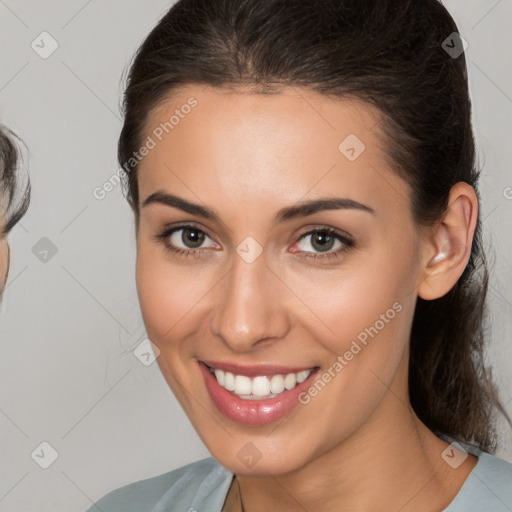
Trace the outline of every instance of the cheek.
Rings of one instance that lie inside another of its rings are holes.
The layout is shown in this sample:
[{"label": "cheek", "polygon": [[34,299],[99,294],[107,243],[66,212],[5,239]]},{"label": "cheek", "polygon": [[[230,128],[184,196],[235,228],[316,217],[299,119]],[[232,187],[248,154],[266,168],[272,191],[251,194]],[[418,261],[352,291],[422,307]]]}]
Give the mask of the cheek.
[{"label": "cheek", "polygon": [[198,272],[185,265],[182,266],[170,263],[162,253],[162,249],[140,244],[137,251],[136,280],[138,296],[145,327],[148,337],[158,348],[160,352],[157,362],[163,375],[178,401],[187,414],[194,418],[197,405],[194,401],[190,401],[190,392],[194,396],[199,396],[202,391],[201,382],[197,377],[194,358],[196,354],[198,333],[207,313],[204,309],[204,297],[211,285],[208,285],[206,276],[201,277]]},{"label": "cheek", "polygon": [[193,271],[186,265],[182,266],[170,263],[162,254],[163,248],[156,248],[141,246],[137,249],[136,280],[138,294],[146,330],[150,339],[162,350],[169,350],[175,345],[174,341],[182,340],[187,337],[188,333],[197,330],[197,316],[201,310],[201,301],[211,286],[200,277],[201,272]]},{"label": "cheek", "polygon": [[[403,362],[407,360],[409,336],[416,299],[414,288],[418,267],[418,262],[415,245],[408,242],[395,253],[382,245],[381,250],[360,255],[330,274],[318,272],[288,273],[287,284],[315,315],[308,313],[299,317],[304,330],[308,331],[322,357],[322,376],[328,390],[325,394],[312,388],[304,400],[312,405],[312,415],[328,414],[334,424],[339,425],[339,436],[345,435],[376,407],[393,381]],[[341,403],[341,408],[325,408],[327,403]],[[339,421],[348,412],[353,421]],[[316,400],[317,393],[323,397]]]},{"label": "cheek", "polygon": [[[415,295],[411,292],[411,278],[415,264],[412,258],[409,263],[405,261],[397,261],[393,267],[386,268],[389,261],[381,261],[382,265],[365,265],[358,269],[333,274],[329,277],[297,275],[291,287],[316,315],[303,315],[300,321],[303,330],[307,331],[315,344],[312,348],[323,357],[320,378],[325,384],[313,384],[301,398],[309,417],[325,418],[325,421],[309,425],[300,424],[301,429],[314,429],[319,439],[323,439],[323,450],[349,435],[375,411],[390,388],[394,389],[392,395],[407,400],[403,395],[406,386],[401,369],[406,367],[409,335],[415,304]],[[396,375],[400,376],[394,385]]]},{"label": "cheek", "polygon": [[[380,251],[378,257],[369,255],[358,255],[336,270],[325,272],[317,271],[289,271],[284,279],[290,288],[310,312],[301,316],[301,322],[307,322],[307,329],[314,333],[317,340],[323,340],[323,344],[334,354],[340,354],[349,349],[352,341],[358,339],[363,342],[377,330],[379,335],[385,331],[395,331],[392,337],[396,338],[397,333],[409,325],[409,315],[402,314],[405,309],[409,310],[415,303],[415,282],[417,270],[417,259],[411,243],[407,252],[398,257],[390,251]],[[407,332],[403,337],[407,342]]]},{"label": "cheek", "polygon": [[[383,279],[368,286],[360,281],[351,279],[337,282],[333,280],[322,288],[322,293],[310,292],[309,298],[311,307],[322,321],[310,316],[311,321],[301,324],[316,344],[315,351],[322,354],[322,378],[334,395],[326,394],[331,396],[337,396],[346,411],[350,411],[354,418],[362,417],[375,407],[392,381],[407,351],[408,337],[414,304],[411,298],[401,298],[393,283]],[[334,409],[330,413],[337,419],[341,411]],[[312,389],[312,397],[316,393]],[[320,399],[318,405],[325,400]]]}]

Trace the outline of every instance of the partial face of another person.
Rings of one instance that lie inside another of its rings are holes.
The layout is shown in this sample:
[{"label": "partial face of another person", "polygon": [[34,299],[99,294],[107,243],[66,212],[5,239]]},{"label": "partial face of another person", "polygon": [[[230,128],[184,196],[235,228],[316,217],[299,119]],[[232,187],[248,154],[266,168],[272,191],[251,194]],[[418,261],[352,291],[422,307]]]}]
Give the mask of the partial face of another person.
[{"label": "partial face of another person", "polygon": [[0,239],[0,294],[3,292],[7,279],[9,267],[9,247],[6,237]]},{"label": "partial face of another person", "polygon": [[[238,473],[282,473],[302,467],[337,446],[354,433],[368,431],[408,400],[406,390],[409,335],[424,257],[422,232],[412,218],[409,186],[393,171],[382,141],[378,114],[371,106],[354,100],[334,100],[304,89],[283,88],[279,94],[262,95],[191,85],[178,90],[151,112],[142,139],[156,142],[139,165],[140,220],[137,236],[137,286],[147,333],[160,352],[158,363],[167,381],[209,450],[223,465]],[[260,460],[253,470],[244,460],[244,450]],[[198,103],[192,108],[183,108],[192,96]],[[168,124],[179,109],[179,121]]]}]

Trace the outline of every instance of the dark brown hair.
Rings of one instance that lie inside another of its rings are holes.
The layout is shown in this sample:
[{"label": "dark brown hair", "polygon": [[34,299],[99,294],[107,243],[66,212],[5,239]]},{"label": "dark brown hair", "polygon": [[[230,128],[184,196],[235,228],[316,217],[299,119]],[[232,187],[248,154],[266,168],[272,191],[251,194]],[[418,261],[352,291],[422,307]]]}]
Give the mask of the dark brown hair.
[{"label": "dark brown hair", "polygon": [[0,200],[2,205],[0,231],[0,238],[5,237],[19,221],[27,211],[30,201],[30,182],[26,173],[26,168],[22,167],[21,148],[23,144],[14,133],[4,126],[0,125]]},{"label": "dark brown hair", "polygon": [[[419,224],[430,225],[439,220],[445,211],[451,187],[461,180],[477,189],[478,173],[476,166],[465,56],[449,54],[441,45],[459,29],[439,0],[180,0],[164,16],[139,48],[129,73],[124,99],[124,124],[119,141],[118,158],[126,173],[127,197],[138,221],[139,203],[136,166],[127,170],[125,164],[142,144],[148,115],[155,106],[179,87],[190,84],[237,88],[255,93],[278,91],[280,86],[302,87],[336,98],[356,98],[375,106],[382,115],[382,130],[386,138],[386,147],[396,172],[411,185],[413,214]],[[412,327],[409,384],[411,404],[418,417],[433,431],[493,451],[496,445],[494,415],[496,409],[506,415],[498,400],[484,361],[485,338],[483,329],[488,274],[481,243],[479,220],[469,262],[455,287],[442,298],[428,302],[418,298]]]}]

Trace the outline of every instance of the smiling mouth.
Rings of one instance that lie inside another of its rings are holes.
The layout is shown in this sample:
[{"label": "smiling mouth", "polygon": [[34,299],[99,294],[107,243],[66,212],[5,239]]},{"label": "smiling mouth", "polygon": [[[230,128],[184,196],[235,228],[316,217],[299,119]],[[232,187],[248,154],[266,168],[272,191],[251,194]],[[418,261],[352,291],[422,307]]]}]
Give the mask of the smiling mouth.
[{"label": "smiling mouth", "polygon": [[293,389],[299,384],[305,381],[317,367],[313,367],[309,369],[288,373],[269,375],[259,375],[252,377],[245,375],[237,374],[209,366],[205,365],[221,387],[235,395],[239,398],[246,400],[262,400],[274,398],[285,392]]}]

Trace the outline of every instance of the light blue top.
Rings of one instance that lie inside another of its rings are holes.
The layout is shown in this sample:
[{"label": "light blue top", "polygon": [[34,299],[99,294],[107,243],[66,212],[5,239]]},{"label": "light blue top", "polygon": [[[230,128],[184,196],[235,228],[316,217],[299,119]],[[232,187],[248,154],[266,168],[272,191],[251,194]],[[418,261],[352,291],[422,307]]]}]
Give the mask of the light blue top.
[{"label": "light blue top", "polygon": [[[111,492],[86,511],[88,512],[220,512],[234,475],[212,458],[207,458],[159,476],[136,482]],[[487,453],[477,451],[478,461],[455,498],[444,512],[512,512],[512,464]]]}]

